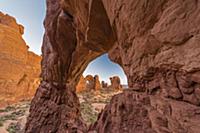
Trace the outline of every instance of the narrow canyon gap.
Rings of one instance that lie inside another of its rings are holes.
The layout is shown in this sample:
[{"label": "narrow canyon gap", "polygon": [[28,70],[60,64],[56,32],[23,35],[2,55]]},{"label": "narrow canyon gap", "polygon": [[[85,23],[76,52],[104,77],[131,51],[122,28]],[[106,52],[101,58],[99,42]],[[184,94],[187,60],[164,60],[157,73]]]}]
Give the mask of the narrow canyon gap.
[{"label": "narrow canyon gap", "polygon": [[[45,32],[42,50],[42,81],[31,104],[30,113],[26,125],[25,133],[44,133],[48,132],[53,133],[91,132],[96,131],[99,133],[126,133],[139,132],[158,133],[169,132],[183,133],[187,132],[198,133],[200,126],[200,39],[200,0],[91,0],[47,0],[47,12],[44,24],[45,26]],[[79,79],[86,67],[91,61],[104,53],[108,53],[111,60],[119,64],[123,69],[128,79],[129,89],[120,94],[113,97],[111,101],[100,114],[97,121],[89,127],[86,126],[81,117],[80,112],[80,105],[77,97],[75,93],[75,87]]]}]

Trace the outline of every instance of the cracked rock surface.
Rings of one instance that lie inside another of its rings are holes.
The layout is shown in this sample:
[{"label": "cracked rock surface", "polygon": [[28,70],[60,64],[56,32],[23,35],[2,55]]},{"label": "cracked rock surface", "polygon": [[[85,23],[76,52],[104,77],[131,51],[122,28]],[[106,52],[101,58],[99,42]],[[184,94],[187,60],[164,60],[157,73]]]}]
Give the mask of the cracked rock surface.
[{"label": "cracked rock surface", "polygon": [[[47,14],[45,20],[45,32],[42,50],[43,54],[42,65],[42,81],[31,104],[30,113],[26,126],[25,133],[32,133],[38,132],[42,133],[48,132],[55,133],[72,132],[127,133],[137,132],[160,133],[198,133],[200,128],[199,112],[200,98],[200,41],[200,1],[198,0],[89,0],[47,0]],[[128,79],[129,90],[123,92],[122,94],[116,95],[100,114],[97,121],[88,128],[81,117],[80,108],[80,104],[75,93],[75,87],[85,68],[91,61],[104,53],[108,53],[111,60],[119,64],[123,69]]]}]

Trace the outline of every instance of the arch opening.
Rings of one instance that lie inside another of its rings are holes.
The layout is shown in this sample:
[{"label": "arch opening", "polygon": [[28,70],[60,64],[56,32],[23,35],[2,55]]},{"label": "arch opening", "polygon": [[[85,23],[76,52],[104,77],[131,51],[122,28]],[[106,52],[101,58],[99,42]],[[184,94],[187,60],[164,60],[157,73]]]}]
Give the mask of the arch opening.
[{"label": "arch opening", "polygon": [[76,87],[76,92],[79,99],[81,112],[81,115],[86,124],[89,125],[93,124],[97,119],[98,115],[105,107],[108,103],[110,103],[111,98],[116,95],[123,92],[124,89],[128,88],[127,82],[127,78],[122,68],[117,64],[113,62],[108,58],[108,54],[103,54],[90,62],[84,71]]}]

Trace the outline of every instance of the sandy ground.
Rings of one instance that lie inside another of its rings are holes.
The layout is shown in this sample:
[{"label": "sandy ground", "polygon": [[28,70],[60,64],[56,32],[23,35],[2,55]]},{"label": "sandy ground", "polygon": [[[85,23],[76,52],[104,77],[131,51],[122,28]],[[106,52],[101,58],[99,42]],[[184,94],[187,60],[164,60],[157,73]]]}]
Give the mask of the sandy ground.
[{"label": "sandy ground", "polygon": [[[97,118],[99,113],[104,109],[105,105],[109,102],[113,95],[115,95],[119,93],[121,93],[121,91],[113,91],[105,89],[103,89],[97,92],[93,91],[87,92],[83,92],[78,94],[79,100],[81,104],[81,113],[83,118],[86,122],[88,125],[96,121]],[[26,119],[29,113],[30,103],[30,101],[24,101],[19,103],[7,106],[8,107],[2,108],[0,110],[0,133],[22,133],[24,132],[24,128],[26,121]]]}]

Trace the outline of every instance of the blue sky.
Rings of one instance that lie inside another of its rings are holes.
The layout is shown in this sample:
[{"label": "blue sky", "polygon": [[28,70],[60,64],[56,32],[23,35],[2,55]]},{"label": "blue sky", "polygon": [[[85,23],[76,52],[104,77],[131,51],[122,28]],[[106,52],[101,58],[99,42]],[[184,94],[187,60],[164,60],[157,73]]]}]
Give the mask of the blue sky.
[{"label": "blue sky", "polygon": [[[18,23],[22,24],[25,28],[25,32],[23,36],[27,44],[31,48],[28,50],[35,52],[35,53],[40,55],[41,53],[41,48],[44,31],[43,25],[43,21],[45,16],[46,4],[45,6],[46,0],[0,0],[0,11],[15,17]],[[98,74],[100,77],[100,79],[109,82],[109,77],[116,75],[118,75],[121,79],[123,84],[127,84],[127,80],[125,75],[121,67],[118,65],[114,63],[109,60],[107,55],[106,54],[96,59],[92,62],[89,64],[84,73],[84,75],[90,74],[93,75]]]},{"label": "blue sky", "polygon": [[41,47],[44,30],[43,26],[43,22],[45,15],[45,2],[46,4],[45,0],[0,0],[0,11],[1,11],[15,17],[18,23],[22,24],[25,28],[25,32],[23,36],[27,44],[31,48],[28,50],[33,51],[38,54],[41,54]]},{"label": "blue sky", "polygon": [[94,75],[93,76],[97,74],[98,75],[100,75],[100,80],[103,80],[107,82],[108,83],[110,83],[109,77],[113,76],[117,76],[116,75],[120,77],[122,84],[127,84],[127,80],[123,70],[119,65],[114,63],[109,59],[107,54],[105,54],[101,56],[96,59],[90,63],[84,72],[84,74],[82,75],[86,76],[88,74]]}]

